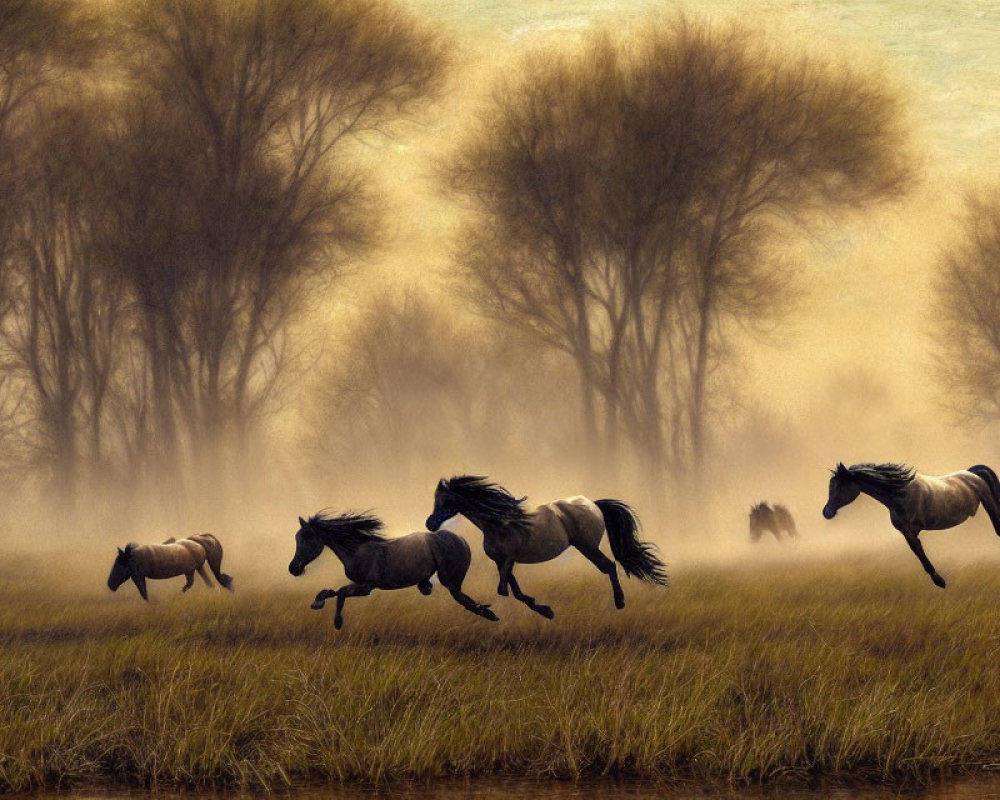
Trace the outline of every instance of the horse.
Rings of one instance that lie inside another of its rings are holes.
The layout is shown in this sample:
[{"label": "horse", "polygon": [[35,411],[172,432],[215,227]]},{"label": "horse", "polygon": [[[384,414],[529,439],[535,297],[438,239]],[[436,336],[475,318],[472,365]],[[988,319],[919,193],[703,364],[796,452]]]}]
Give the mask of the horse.
[{"label": "horse", "polygon": [[208,586],[213,586],[203,568],[206,561],[220,584],[232,592],[232,578],[221,571],[222,547],[218,539],[210,533],[199,533],[178,541],[171,537],[162,544],[142,545],[131,543],[119,549],[107,582],[108,588],[115,592],[126,580],[131,578],[143,599],[148,601],[146,579],[162,579],[185,575],[187,580],[181,591],[186,592],[193,584],[196,571]]},{"label": "horse", "polygon": [[772,506],[765,501],[752,506],[749,518],[749,530],[751,542],[758,542],[765,532],[769,532],[778,540],[782,540],[782,534],[789,538],[795,538],[799,535],[791,514],[787,508],[779,503]]},{"label": "horse", "polygon": [[941,530],[953,527],[974,516],[980,505],[987,511],[996,532],[1000,536],[1000,483],[995,472],[989,466],[977,465],[943,476],[926,476],[907,466],[895,463],[846,465],[838,463],[830,479],[828,501],[822,511],[826,519],[833,519],[839,509],[852,502],[863,492],[887,507],[893,526],[902,533],[911,549],[936,586],[946,588],[946,582],[938,573],[925,554],[918,535],[924,530]]},{"label": "horse", "polygon": [[[617,573],[616,560],[628,576],[634,575],[645,582],[668,586],[666,566],[654,554],[656,547],[639,539],[639,521],[633,509],[620,500],[606,499],[594,501],[582,496],[574,496],[552,502],[528,511],[522,505],[527,498],[516,498],[502,487],[489,481],[485,476],[464,475],[440,480],[435,491],[433,511],[426,521],[428,530],[436,532],[445,521],[460,514],[482,531],[485,554],[496,563],[499,574],[498,595],[508,596],[508,587],[514,597],[545,618],[553,619],[554,610],[523,593],[513,574],[514,563],[538,563],[552,560],[572,545],[610,579],[616,609],[624,609],[625,599]],[[598,547],[606,530],[614,560],[608,558]]]},{"label": "horse", "polygon": [[375,589],[390,590],[416,586],[424,596],[432,593],[431,576],[437,573],[440,582],[460,605],[478,616],[496,622],[498,618],[487,605],[477,603],[462,591],[462,585],[471,564],[471,549],[464,539],[448,530],[432,533],[421,531],[388,540],[382,533],[383,523],[372,514],[345,514],[334,518],[318,514],[306,520],[299,516],[299,529],[295,535],[296,549],[288,568],[292,576],[300,576],[308,565],[328,546],[343,564],[346,576],[352,582],[336,590],[326,589],[320,591],[311,605],[313,609],[322,609],[327,598],[336,597],[334,624],[338,630],[343,626],[342,611],[346,597],[365,597]]}]

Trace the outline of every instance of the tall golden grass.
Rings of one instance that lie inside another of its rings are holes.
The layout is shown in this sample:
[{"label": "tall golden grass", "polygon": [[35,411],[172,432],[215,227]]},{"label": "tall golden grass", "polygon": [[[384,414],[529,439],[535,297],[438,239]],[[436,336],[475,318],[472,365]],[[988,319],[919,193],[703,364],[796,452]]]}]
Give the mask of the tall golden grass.
[{"label": "tall golden grass", "polygon": [[551,623],[523,610],[513,599],[496,599],[502,622],[494,626],[459,609],[440,589],[426,599],[414,589],[348,602],[345,629],[334,632],[330,613],[309,611],[309,596],[296,586],[224,593],[197,586],[184,596],[158,586],[153,606],[104,593],[38,585],[13,561],[0,574],[0,790],[15,791],[91,784],[154,787],[274,789],[315,783],[478,776],[585,778],[607,775],[671,782],[692,780],[738,784],[834,781],[920,782],[949,774],[977,773],[1000,763],[1000,568],[969,568],[942,593],[908,562],[897,571],[848,563],[685,571],[666,592],[626,582],[628,608],[616,612],[605,579],[583,568],[570,579],[542,583],[526,570],[521,580],[557,611]]}]

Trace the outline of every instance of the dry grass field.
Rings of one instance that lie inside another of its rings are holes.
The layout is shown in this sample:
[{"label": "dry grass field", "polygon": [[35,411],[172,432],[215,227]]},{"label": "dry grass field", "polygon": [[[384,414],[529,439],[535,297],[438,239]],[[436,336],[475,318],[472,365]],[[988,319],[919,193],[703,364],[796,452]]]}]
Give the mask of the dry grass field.
[{"label": "dry grass field", "polygon": [[[414,589],[348,602],[343,631],[333,631],[330,611],[309,611],[310,594],[293,581],[229,594],[198,585],[181,596],[181,579],[156,584],[153,605],[103,589],[35,583],[33,563],[8,559],[0,576],[0,790],[14,791],[86,785],[168,788],[279,788],[330,783],[483,776],[578,779],[609,775],[670,783],[693,781],[730,785],[862,782],[909,784],[984,772],[1000,764],[1000,566],[970,566],[942,593],[911,564],[828,562],[687,570],[674,575],[674,585],[665,592],[626,582],[628,608],[616,613],[603,577],[582,568],[565,581],[529,584],[558,614],[551,623],[523,610],[513,599],[491,599],[503,622],[493,625],[464,612],[439,589],[427,599]],[[489,586],[475,586],[477,597],[489,598]]]}]

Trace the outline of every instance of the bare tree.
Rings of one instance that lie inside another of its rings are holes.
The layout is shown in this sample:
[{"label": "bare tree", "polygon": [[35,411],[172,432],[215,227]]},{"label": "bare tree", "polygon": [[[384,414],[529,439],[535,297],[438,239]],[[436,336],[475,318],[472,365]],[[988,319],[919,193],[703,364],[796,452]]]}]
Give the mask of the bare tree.
[{"label": "bare tree", "polygon": [[959,234],[941,258],[935,289],[934,318],[937,324],[932,330],[937,346],[935,355],[939,375],[946,390],[946,402],[963,420],[978,424],[989,424],[1000,421],[1000,189],[994,187],[971,194],[967,197],[964,221]]},{"label": "bare tree", "polygon": [[[54,424],[51,404],[44,410],[37,394],[38,384],[26,379],[30,371],[24,348],[12,348],[14,327],[25,328],[35,310],[25,304],[25,293],[33,278],[26,262],[25,233],[31,226],[40,175],[34,156],[39,155],[39,106],[76,79],[100,51],[102,30],[91,10],[82,4],[57,0],[0,0],[0,335],[3,340],[0,356],[0,427],[5,440],[3,448],[5,459],[23,470],[28,453],[21,445],[34,447],[39,440],[33,421],[43,417]],[[50,437],[55,428],[50,425],[46,432]]]},{"label": "bare tree", "polygon": [[353,0],[249,0],[239,3],[204,0],[153,0],[140,4],[126,27],[139,55],[131,69],[131,94],[121,133],[122,164],[116,206],[119,262],[136,295],[150,372],[151,419],[158,429],[156,438],[167,451],[181,440],[207,448],[225,439],[241,444],[273,395],[286,361],[288,324],[308,292],[327,286],[345,260],[370,247],[375,242],[378,219],[368,186],[370,178],[354,157],[358,140],[368,140],[435,90],[445,62],[445,46],[436,34],[393,5]]},{"label": "bare tree", "polygon": [[[702,461],[714,378],[724,366],[732,334],[780,311],[790,277],[784,264],[772,256],[776,235],[830,211],[899,195],[911,176],[898,100],[880,79],[810,57],[788,59],[736,26],[712,27],[677,17],[667,25],[652,25],[620,44],[606,34],[595,35],[577,51],[528,57],[514,76],[503,81],[448,172],[451,187],[466,195],[473,211],[457,252],[481,309],[533,333],[540,341],[569,353],[577,365],[584,402],[583,426],[604,442],[605,459],[615,454],[618,429],[626,432],[656,481],[669,468]],[[605,409],[603,430],[596,424],[598,403]]]},{"label": "bare tree", "polygon": [[38,459],[71,500],[78,486],[81,462],[97,467],[106,460],[104,430],[108,420],[105,405],[110,394],[125,312],[124,286],[119,276],[103,267],[94,234],[100,223],[103,203],[95,176],[101,173],[100,160],[107,152],[101,103],[85,97],[70,104],[36,102],[33,146],[21,151],[30,168],[19,203],[10,257],[13,299],[18,309],[1,329],[14,367],[29,389]]}]

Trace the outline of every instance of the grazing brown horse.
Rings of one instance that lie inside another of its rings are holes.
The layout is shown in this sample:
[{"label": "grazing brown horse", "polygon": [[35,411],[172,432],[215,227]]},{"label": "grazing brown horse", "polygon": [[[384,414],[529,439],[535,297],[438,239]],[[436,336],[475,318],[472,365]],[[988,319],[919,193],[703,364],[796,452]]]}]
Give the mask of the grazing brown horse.
[{"label": "grazing brown horse", "polygon": [[893,526],[903,534],[908,544],[936,586],[945,588],[946,582],[938,573],[925,554],[919,538],[920,531],[949,529],[973,516],[981,505],[989,516],[996,532],[1000,536],[1000,482],[991,467],[978,465],[943,476],[925,476],[902,464],[859,464],[847,467],[840,462],[832,472],[829,487],[829,498],[822,512],[826,519],[833,519],[839,509],[852,502],[863,492],[887,507]]},{"label": "grazing brown horse", "polygon": [[781,540],[783,534],[789,538],[795,538],[799,535],[791,514],[786,507],[780,504],[771,505],[765,501],[754,505],[751,510],[749,517],[749,526],[750,538],[752,542],[759,541],[765,532],[770,532],[777,540]]},{"label": "grazing brown horse", "polygon": [[193,584],[195,571],[199,574],[208,586],[213,585],[204,570],[206,561],[220,584],[232,592],[232,577],[221,572],[223,549],[217,538],[209,533],[200,533],[178,541],[171,538],[162,544],[144,545],[129,543],[124,549],[120,548],[108,579],[108,587],[114,592],[131,577],[143,599],[148,601],[146,579],[162,579],[185,575],[187,580],[181,591],[186,592]]},{"label": "grazing brown horse", "polygon": [[446,520],[460,513],[483,532],[484,551],[497,565],[500,578],[497,594],[508,596],[508,586],[516,598],[541,615],[550,619],[555,615],[552,609],[522,592],[513,572],[514,563],[539,563],[553,559],[572,545],[610,579],[616,608],[624,608],[625,602],[615,563],[599,549],[601,540],[606,530],[612,553],[627,575],[634,575],[644,581],[666,586],[668,582],[665,565],[654,556],[654,546],[639,539],[639,522],[633,510],[622,501],[607,499],[594,501],[582,496],[575,496],[543,505],[530,512],[522,507],[525,498],[517,499],[505,489],[482,476],[458,476],[439,482],[434,495],[434,510],[425,523],[429,530],[436,532]]},{"label": "grazing brown horse", "polygon": [[449,531],[431,533],[420,531],[390,540],[382,535],[382,522],[371,514],[347,514],[336,517],[327,517],[317,514],[307,520],[299,517],[300,528],[295,535],[296,549],[288,568],[292,576],[300,576],[308,565],[328,546],[343,563],[346,576],[352,582],[337,590],[325,589],[319,592],[312,604],[312,609],[322,609],[327,598],[336,597],[334,624],[337,629],[343,627],[342,611],[346,598],[367,596],[375,589],[397,589],[416,586],[423,595],[430,595],[432,591],[431,576],[436,573],[441,583],[458,603],[471,612],[491,621],[499,621],[488,605],[478,603],[462,592],[462,585],[471,564],[471,550],[463,538]]}]

